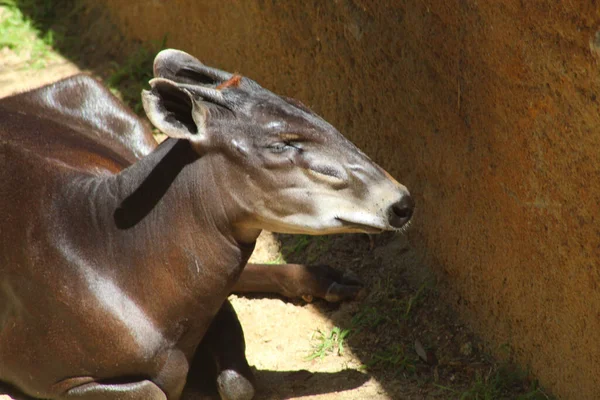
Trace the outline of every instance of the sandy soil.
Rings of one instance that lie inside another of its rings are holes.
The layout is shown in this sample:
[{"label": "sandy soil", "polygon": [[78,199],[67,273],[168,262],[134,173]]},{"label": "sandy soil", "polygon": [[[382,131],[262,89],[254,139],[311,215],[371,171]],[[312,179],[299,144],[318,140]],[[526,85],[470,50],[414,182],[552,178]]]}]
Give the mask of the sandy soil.
[{"label": "sandy soil", "polygon": [[[329,332],[335,325],[328,312],[348,313],[355,308],[352,303],[342,305],[331,310],[324,303],[308,304],[301,300],[295,303],[279,298],[256,298],[250,299],[232,295],[231,300],[237,312],[245,332],[247,343],[247,357],[251,365],[255,366],[260,386],[260,395],[266,399],[298,398],[307,399],[333,399],[342,397],[346,399],[393,399],[375,378],[359,370],[363,362],[349,349],[342,355],[330,355],[320,359],[307,360],[314,346],[319,341],[314,338],[318,331]],[[275,260],[280,255],[280,247],[276,236],[268,232],[263,232],[252,260],[256,262],[266,262]]]}]

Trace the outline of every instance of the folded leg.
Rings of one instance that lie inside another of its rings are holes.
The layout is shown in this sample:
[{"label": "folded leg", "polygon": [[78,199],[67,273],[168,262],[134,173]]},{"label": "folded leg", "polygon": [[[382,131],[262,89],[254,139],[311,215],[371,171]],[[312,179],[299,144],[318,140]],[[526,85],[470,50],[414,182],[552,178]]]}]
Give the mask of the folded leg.
[{"label": "folded leg", "polygon": [[226,301],[213,320],[201,343],[196,351],[188,377],[188,390],[196,393],[200,392],[206,396],[216,391],[222,400],[249,400],[253,398],[255,392],[254,383],[254,377],[245,357],[245,342],[242,328],[235,312],[229,301]]},{"label": "folded leg", "polygon": [[106,384],[95,382],[88,383],[74,388],[70,390],[60,397],[61,400],[167,400],[167,396],[160,388],[150,381],[146,380],[119,384]]}]

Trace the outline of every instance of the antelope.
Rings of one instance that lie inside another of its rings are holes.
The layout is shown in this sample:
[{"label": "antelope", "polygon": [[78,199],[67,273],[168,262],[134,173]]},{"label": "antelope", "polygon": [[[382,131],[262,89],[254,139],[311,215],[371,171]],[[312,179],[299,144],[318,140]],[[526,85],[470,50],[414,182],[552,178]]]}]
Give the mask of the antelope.
[{"label": "antelope", "polygon": [[223,400],[251,399],[255,393],[255,382],[245,356],[243,331],[227,296],[233,292],[271,291],[289,297],[306,295],[337,301],[355,297],[360,285],[326,268],[302,265],[246,265],[261,230],[293,234],[374,233],[399,230],[410,220],[414,206],[408,190],[367,157],[332,126],[299,101],[274,94],[251,79],[206,66],[186,52],[170,49],[156,55],[150,89],[142,92],[143,107],[151,123],[170,138],[157,145],[150,128],[91,77],[80,75],[22,94],[0,100],[0,370],[0,381],[33,398],[64,400],[180,400],[187,382],[211,381]]}]

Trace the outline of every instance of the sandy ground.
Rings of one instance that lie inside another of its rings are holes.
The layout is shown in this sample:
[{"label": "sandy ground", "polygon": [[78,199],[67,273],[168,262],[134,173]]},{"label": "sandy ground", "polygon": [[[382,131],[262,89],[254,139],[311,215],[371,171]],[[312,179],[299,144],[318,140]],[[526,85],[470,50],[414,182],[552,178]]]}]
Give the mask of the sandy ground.
[{"label": "sandy ground", "polygon": [[[375,379],[359,370],[363,362],[348,349],[341,355],[331,355],[320,359],[306,360],[312,351],[315,341],[314,337],[318,330],[329,332],[335,325],[318,304],[307,304],[302,301],[294,303],[278,298],[261,298],[247,299],[232,294],[231,301],[238,314],[246,335],[248,362],[258,370],[259,392],[266,399],[277,399],[290,398],[323,400],[328,399],[392,399]],[[272,233],[264,232],[259,239],[258,246],[251,261],[258,262],[266,262],[274,260],[279,254],[279,243]],[[353,303],[340,305],[340,309],[351,310]]]}]

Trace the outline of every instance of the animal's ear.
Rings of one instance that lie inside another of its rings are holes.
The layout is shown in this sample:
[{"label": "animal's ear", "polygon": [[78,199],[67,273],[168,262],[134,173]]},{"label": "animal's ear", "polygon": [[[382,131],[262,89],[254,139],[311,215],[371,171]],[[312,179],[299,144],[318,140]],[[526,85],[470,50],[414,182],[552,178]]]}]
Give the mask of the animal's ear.
[{"label": "animal's ear", "polygon": [[207,108],[189,89],[180,86],[176,83],[167,79],[156,78],[150,81],[151,89],[142,91],[143,106],[146,114],[154,126],[170,137],[188,140],[203,145],[207,145],[208,139],[206,128]]},{"label": "animal's ear", "polygon": [[165,78],[180,83],[196,85],[201,85],[207,87],[216,87],[223,82],[230,80],[234,74],[206,66],[194,57],[182,51],[173,49],[167,49],[158,53],[154,61],[154,76],[158,78]]}]

